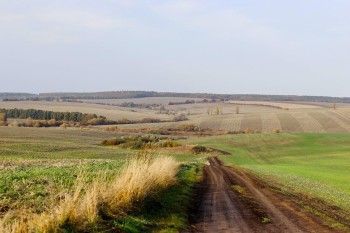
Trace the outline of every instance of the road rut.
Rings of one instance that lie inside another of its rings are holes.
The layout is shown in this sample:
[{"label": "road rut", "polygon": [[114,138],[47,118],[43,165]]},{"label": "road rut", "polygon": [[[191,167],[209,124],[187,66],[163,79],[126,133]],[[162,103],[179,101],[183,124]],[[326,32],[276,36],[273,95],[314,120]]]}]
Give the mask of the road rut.
[{"label": "road rut", "polygon": [[219,159],[213,157],[209,159],[209,164],[204,167],[203,174],[203,181],[198,191],[198,201],[196,209],[190,220],[191,226],[189,231],[194,233],[219,232],[235,233],[266,232],[278,233],[285,232],[295,233],[302,232],[336,232],[319,222],[317,219],[295,207],[290,201],[282,199],[268,189],[262,189],[244,173],[223,165]]}]

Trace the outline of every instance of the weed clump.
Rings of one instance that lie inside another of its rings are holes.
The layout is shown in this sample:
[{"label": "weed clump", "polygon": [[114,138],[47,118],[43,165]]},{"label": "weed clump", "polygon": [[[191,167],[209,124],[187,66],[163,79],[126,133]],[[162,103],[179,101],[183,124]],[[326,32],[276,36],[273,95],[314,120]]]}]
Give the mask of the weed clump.
[{"label": "weed clump", "polygon": [[122,148],[137,149],[157,148],[160,147],[160,148],[167,147],[175,147],[181,145],[173,139],[166,137],[162,137],[151,135],[136,135],[138,136],[134,136],[124,137],[125,136],[115,138],[113,139],[104,140],[102,141],[102,145],[109,146],[121,146]]},{"label": "weed clump", "polygon": [[200,127],[194,124],[185,124],[178,126],[177,130],[188,132],[197,132],[201,131]]},{"label": "weed clump", "polygon": [[261,133],[261,131],[255,130],[248,128],[244,130],[228,131],[227,134],[257,134]]},{"label": "weed clump", "polygon": [[173,119],[174,122],[184,121],[188,120],[187,116],[185,114],[182,114],[175,116]]},{"label": "weed clump", "polygon": [[116,126],[108,126],[110,127],[106,127],[105,130],[105,131],[110,132],[114,132],[118,130],[118,127]]},{"label": "weed clump", "polygon": [[209,151],[205,146],[197,145],[193,147],[192,150],[193,153],[197,154],[209,152]]}]

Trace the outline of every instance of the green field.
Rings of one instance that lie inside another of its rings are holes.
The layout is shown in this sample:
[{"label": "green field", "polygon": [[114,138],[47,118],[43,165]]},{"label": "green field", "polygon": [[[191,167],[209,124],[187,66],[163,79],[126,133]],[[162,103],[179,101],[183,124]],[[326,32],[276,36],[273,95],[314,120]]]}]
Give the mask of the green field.
[{"label": "green field", "polygon": [[306,194],[313,197],[317,197],[346,210],[350,210],[350,134],[253,134],[249,135],[234,135],[215,137],[200,139],[194,139],[193,142],[227,151],[232,154],[228,156],[222,156],[221,158],[225,163],[242,167],[266,179],[279,185],[283,188]]},{"label": "green field", "polygon": [[[141,151],[111,146],[101,146],[102,140],[114,137],[117,134],[101,130],[81,129],[37,128],[20,128],[0,127],[0,219],[6,215],[13,216],[19,216],[31,213],[40,213],[55,205],[65,194],[74,192],[75,183],[78,176],[83,176],[86,183],[90,183],[102,174],[109,178],[118,176],[120,169],[128,159],[137,157]],[[190,193],[190,187],[195,181],[195,176],[199,169],[193,170],[198,165],[194,164],[182,168],[179,174],[179,184],[175,186],[163,194],[158,195],[159,201],[163,207],[158,209],[164,213],[160,216],[156,213],[144,215],[142,208],[115,222],[117,227],[128,232],[135,232],[166,229],[176,232],[178,228],[184,227],[187,219],[186,214],[186,207]],[[181,162],[203,160],[205,157],[195,156],[187,151],[179,150],[158,150],[149,152],[151,156],[171,155]],[[183,207],[173,205],[176,203],[183,203]]]}]

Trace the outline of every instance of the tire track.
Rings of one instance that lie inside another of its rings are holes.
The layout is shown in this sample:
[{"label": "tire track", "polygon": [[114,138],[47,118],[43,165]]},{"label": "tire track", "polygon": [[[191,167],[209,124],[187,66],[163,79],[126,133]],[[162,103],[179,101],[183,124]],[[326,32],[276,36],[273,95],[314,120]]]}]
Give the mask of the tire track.
[{"label": "tire track", "polygon": [[[204,167],[203,172],[203,181],[200,187],[198,208],[190,220],[190,227],[189,232],[196,233],[222,232],[233,233],[249,233],[253,232],[260,233],[278,233],[283,232],[287,233],[310,232],[336,232],[323,225],[317,220],[296,208],[293,207],[290,200],[283,200],[271,191],[261,187],[251,179],[244,173],[225,166],[215,157],[209,158],[209,164]],[[234,187],[241,187],[243,193],[249,194],[250,198],[243,198],[242,193],[234,191]],[[271,223],[262,221],[262,217],[270,219]]]}]

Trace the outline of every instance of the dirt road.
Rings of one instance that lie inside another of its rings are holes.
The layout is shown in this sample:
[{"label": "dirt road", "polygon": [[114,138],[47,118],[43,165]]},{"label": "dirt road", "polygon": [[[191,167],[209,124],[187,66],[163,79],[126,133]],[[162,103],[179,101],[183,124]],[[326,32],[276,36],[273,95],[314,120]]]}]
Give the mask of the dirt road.
[{"label": "dirt road", "polygon": [[257,232],[288,232],[292,233],[303,232],[336,232],[323,225],[318,220],[318,219],[303,211],[290,201],[284,199],[267,188],[261,187],[244,173],[225,166],[216,157],[208,159],[210,164],[204,167],[204,179],[197,196],[198,204],[194,214],[191,219],[191,232],[230,232],[234,233]]}]

